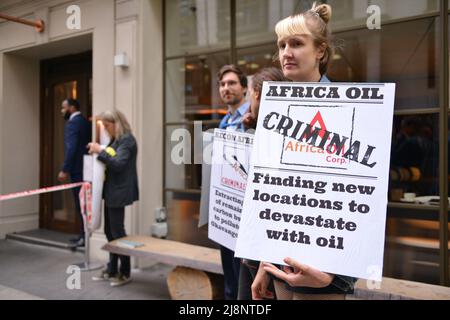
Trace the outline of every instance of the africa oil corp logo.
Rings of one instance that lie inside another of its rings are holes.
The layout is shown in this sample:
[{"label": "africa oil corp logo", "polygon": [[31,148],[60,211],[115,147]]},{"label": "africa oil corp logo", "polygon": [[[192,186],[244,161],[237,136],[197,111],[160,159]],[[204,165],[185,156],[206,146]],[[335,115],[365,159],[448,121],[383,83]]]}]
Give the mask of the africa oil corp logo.
[{"label": "africa oil corp logo", "polygon": [[[326,168],[342,170],[347,170],[350,160],[341,156],[346,153],[352,143],[354,126],[353,122],[355,109],[351,107],[339,106],[328,106],[290,105],[288,111],[288,117],[311,127],[311,137],[317,136],[313,141],[306,136],[295,139],[288,137],[284,137],[283,147],[281,155],[280,163],[287,165],[296,165],[319,168]],[[333,140],[329,132],[339,133],[342,138],[340,141]]]}]

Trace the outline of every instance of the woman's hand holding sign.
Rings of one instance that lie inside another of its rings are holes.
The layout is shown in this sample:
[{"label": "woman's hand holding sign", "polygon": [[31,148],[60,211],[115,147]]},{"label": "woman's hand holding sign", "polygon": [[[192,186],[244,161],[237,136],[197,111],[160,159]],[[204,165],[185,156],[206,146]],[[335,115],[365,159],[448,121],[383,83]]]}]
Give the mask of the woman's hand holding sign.
[{"label": "woman's hand holding sign", "polygon": [[270,278],[266,271],[265,271],[263,267],[263,263],[260,263],[259,269],[251,286],[252,298],[252,300],[274,299],[274,295],[270,290],[269,292],[268,287],[270,282]]},{"label": "woman's hand holding sign", "polygon": [[98,143],[92,142],[93,143],[89,143],[87,147],[89,150],[89,154],[97,154],[101,153],[103,149]]},{"label": "woman's hand holding sign", "polygon": [[285,258],[284,261],[289,266],[284,266],[282,271],[272,264],[268,263],[263,263],[264,270],[270,273],[281,280],[285,281],[292,287],[303,287],[322,288],[326,287],[331,284],[334,278],[334,274],[325,273],[312,267],[302,264],[295,260],[291,258]]}]

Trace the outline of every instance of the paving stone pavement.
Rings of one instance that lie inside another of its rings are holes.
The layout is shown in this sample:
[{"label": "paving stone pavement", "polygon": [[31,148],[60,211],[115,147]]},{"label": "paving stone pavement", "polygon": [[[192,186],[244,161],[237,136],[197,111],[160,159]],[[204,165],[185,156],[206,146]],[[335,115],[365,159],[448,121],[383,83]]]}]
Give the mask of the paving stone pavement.
[{"label": "paving stone pavement", "polygon": [[82,272],[80,279],[81,288],[70,290],[67,286],[67,282],[74,284],[67,272],[68,266],[83,261],[83,254],[79,252],[71,252],[67,250],[51,248],[8,240],[0,240],[0,300],[23,299],[86,300],[92,299],[97,300],[109,299],[130,300],[156,300],[171,299],[166,284],[166,277],[173,267],[161,264],[157,264],[150,268],[132,271],[132,282],[122,287],[111,287],[108,282],[94,282],[90,278],[100,271]]}]

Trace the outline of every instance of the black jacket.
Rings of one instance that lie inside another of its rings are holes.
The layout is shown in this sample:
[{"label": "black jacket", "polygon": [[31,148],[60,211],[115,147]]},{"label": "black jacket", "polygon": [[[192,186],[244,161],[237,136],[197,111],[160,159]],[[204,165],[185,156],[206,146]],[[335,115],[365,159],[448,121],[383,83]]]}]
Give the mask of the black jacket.
[{"label": "black jacket", "polygon": [[83,170],[83,157],[87,152],[87,145],[91,140],[91,125],[82,115],[78,115],[66,122],[64,130],[64,144],[65,148],[64,163],[61,170],[72,175],[82,174]]},{"label": "black jacket", "polygon": [[114,208],[123,207],[131,204],[139,199],[138,181],[136,164],[137,156],[137,142],[132,134],[125,134],[119,139],[114,141],[103,151],[98,155],[98,160],[106,164],[106,178],[104,184],[103,195],[106,206]]}]

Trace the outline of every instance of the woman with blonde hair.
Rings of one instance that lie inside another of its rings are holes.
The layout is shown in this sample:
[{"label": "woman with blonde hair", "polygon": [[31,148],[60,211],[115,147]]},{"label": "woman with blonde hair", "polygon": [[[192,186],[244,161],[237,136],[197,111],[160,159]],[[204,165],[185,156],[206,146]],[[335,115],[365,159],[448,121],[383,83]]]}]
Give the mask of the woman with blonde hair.
[{"label": "woman with blonde hair", "polygon": [[[104,112],[99,117],[112,140],[106,148],[96,143],[89,143],[89,154],[95,153],[98,154],[98,160],[102,162],[106,165],[106,176],[103,191],[103,195],[105,202],[105,217],[104,230],[108,241],[112,241],[126,236],[124,224],[125,207],[138,200],[139,196],[137,170],[136,164],[138,148],[136,140],[132,133],[131,128],[124,114],[117,110]],[[118,286],[123,285],[131,281],[130,276],[130,257],[121,255],[111,254],[106,270],[103,270],[99,276],[93,277],[94,281],[111,281],[111,286]],[[120,259],[120,272],[117,266]]]},{"label": "woman with blonde hair", "polygon": [[[274,27],[278,38],[278,51],[279,59],[284,76],[294,82],[330,82],[325,74],[327,70],[329,60],[332,55],[332,50],[328,25],[331,18],[332,11],[330,6],[325,4],[318,5],[314,3],[311,9],[305,12],[283,19]],[[298,300],[345,299],[345,294],[352,293],[356,278],[326,273],[287,257],[283,260],[287,266],[281,268],[269,263],[261,263],[252,286],[252,299],[259,299],[268,298],[267,289],[270,279],[269,274],[275,277],[274,284],[277,299],[288,300]]]}]

